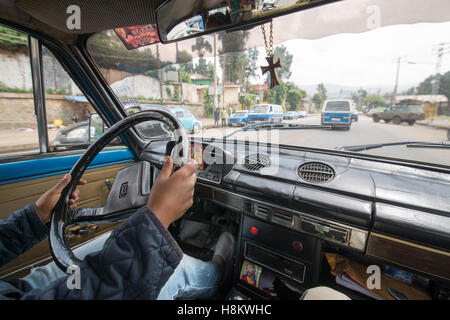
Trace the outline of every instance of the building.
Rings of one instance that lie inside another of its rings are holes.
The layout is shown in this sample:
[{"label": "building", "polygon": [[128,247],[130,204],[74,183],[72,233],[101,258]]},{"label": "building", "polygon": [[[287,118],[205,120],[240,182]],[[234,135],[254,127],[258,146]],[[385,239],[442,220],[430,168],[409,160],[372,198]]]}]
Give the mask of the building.
[{"label": "building", "polygon": [[425,109],[435,109],[430,111],[436,115],[445,115],[450,116],[450,109],[449,102],[447,97],[443,95],[400,95],[395,97],[395,102],[398,103],[405,101],[412,103],[422,104]]},{"label": "building", "polygon": [[222,103],[224,107],[228,108],[229,107],[233,108],[235,110],[239,109],[239,101],[240,85],[233,84],[232,82],[225,82],[223,86],[223,94],[222,99],[223,99]]},{"label": "building", "polygon": [[208,77],[200,74],[190,74],[189,77],[194,85],[204,85],[208,86],[211,85],[212,80]]}]

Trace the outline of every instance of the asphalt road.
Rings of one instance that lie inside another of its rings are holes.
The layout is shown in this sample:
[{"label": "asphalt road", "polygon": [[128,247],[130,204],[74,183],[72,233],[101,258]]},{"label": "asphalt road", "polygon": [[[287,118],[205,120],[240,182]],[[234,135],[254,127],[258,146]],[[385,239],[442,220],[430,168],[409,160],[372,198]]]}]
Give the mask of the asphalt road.
[{"label": "asphalt road", "polygon": [[[303,146],[328,149],[335,149],[343,146],[408,141],[442,142],[447,140],[447,131],[442,129],[437,129],[416,124],[411,126],[405,123],[397,125],[391,123],[387,124],[382,121],[378,123],[373,122],[372,118],[359,115],[359,122],[354,122],[349,131],[338,129],[289,130],[253,131],[241,132],[231,137],[240,140],[246,139],[250,141],[270,142],[288,145]],[[369,150],[362,152],[394,158],[406,159],[441,164],[450,166],[450,149],[440,149],[408,148],[405,146],[392,146]],[[234,127],[232,128],[222,128],[206,129],[200,134],[194,136],[215,137],[219,137],[232,132],[239,128]],[[285,121],[292,123],[315,124],[320,124],[320,115],[313,115],[303,119],[291,120]]]}]

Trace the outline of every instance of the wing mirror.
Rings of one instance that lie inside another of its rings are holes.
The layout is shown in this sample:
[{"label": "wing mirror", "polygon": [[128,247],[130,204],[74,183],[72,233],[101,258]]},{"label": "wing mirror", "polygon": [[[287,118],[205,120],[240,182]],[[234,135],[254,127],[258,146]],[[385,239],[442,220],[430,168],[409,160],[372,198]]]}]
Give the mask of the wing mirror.
[{"label": "wing mirror", "polygon": [[104,122],[101,118],[97,113],[92,113],[90,114],[89,125],[89,142],[93,142],[97,140],[105,131],[105,127],[106,127]]}]

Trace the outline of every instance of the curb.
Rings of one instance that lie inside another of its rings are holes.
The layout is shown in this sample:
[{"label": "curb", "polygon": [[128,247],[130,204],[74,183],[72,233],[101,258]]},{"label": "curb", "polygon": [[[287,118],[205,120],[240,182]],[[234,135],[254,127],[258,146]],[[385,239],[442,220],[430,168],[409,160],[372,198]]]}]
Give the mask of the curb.
[{"label": "curb", "polygon": [[450,123],[449,126],[438,125],[434,125],[429,123],[425,123],[417,122],[415,123],[422,126],[425,126],[439,129],[450,130]]}]

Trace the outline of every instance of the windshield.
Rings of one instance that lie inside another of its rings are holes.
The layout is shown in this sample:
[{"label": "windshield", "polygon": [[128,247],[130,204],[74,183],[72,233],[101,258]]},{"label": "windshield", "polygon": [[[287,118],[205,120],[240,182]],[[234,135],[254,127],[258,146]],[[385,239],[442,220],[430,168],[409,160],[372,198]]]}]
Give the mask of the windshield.
[{"label": "windshield", "polygon": [[242,111],[240,112],[236,112],[232,115],[235,116],[245,116],[249,113],[248,112]]},{"label": "windshield", "polygon": [[[450,17],[446,20],[441,19],[443,9],[418,0],[385,0],[373,1],[347,0],[279,17],[273,20],[274,62],[280,59],[281,68],[275,70],[280,85],[271,88],[270,72],[262,74],[261,67],[268,66],[261,25],[245,31],[222,32],[169,44],[159,43],[129,50],[123,44],[114,30],[108,30],[92,35],[87,42],[87,49],[108,83],[124,104],[156,104],[190,111],[192,116],[179,111],[175,113],[190,136],[220,138],[238,129],[235,123],[227,123],[231,115],[240,115],[242,110],[250,111],[248,122],[243,121],[240,126],[259,121],[268,121],[312,125],[330,125],[332,130],[320,128],[299,132],[295,130],[243,131],[233,135],[233,139],[276,143],[286,145],[335,150],[345,146],[406,141],[423,141],[439,143],[447,140],[447,130],[450,126],[450,108],[448,102],[450,95]],[[421,149],[396,145],[361,152],[390,158],[411,160],[450,166],[450,151]],[[411,112],[393,111],[392,106],[409,104]],[[279,118],[270,112],[270,106],[281,106]],[[296,112],[300,117],[282,117],[287,112]],[[265,29],[269,34],[268,23]]]},{"label": "windshield", "polygon": [[258,106],[253,106],[251,109],[251,113],[266,113],[270,112],[270,107],[266,105],[256,105]]},{"label": "windshield", "polygon": [[336,112],[343,111],[350,111],[350,105],[348,101],[328,101],[326,103],[324,111],[338,111]]}]

